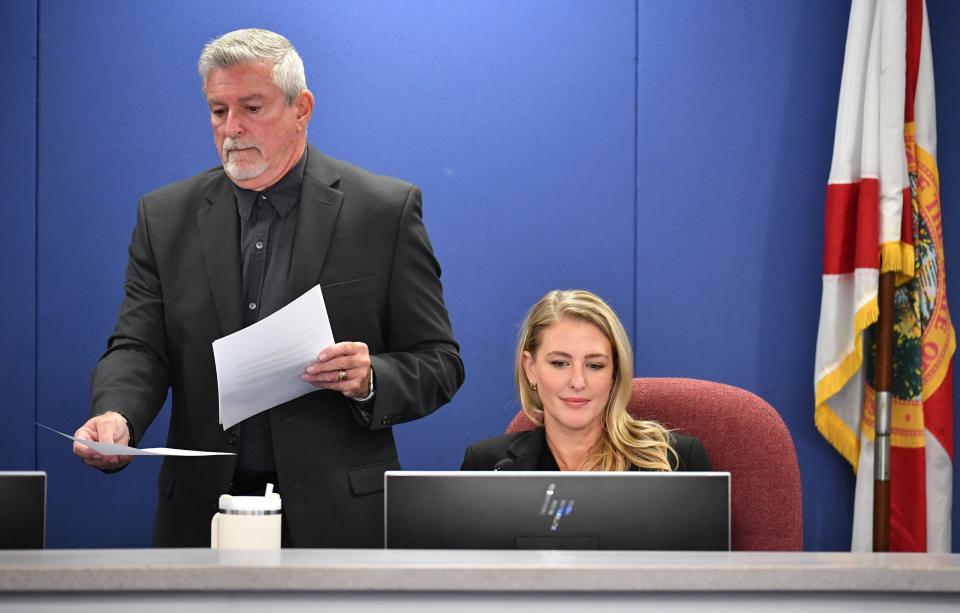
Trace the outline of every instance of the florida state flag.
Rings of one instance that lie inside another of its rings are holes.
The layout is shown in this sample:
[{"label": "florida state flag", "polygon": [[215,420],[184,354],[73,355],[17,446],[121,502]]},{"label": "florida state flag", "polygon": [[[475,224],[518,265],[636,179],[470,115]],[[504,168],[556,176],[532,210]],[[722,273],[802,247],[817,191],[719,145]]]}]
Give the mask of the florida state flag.
[{"label": "florida state flag", "polygon": [[880,271],[897,273],[894,313],[894,379],[891,424],[891,475],[890,550],[950,552],[953,438],[952,363],[956,340],[947,307],[936,144],[933,72],[928,23],[924,0],[852,0],[833,153],[826,203],[823,285],[815,369],[815,422],[822,435],[849,461],[857,473],[852,550],[869,551],[872,547],[874,400],[874,329],[878,314],[877,297]]}]

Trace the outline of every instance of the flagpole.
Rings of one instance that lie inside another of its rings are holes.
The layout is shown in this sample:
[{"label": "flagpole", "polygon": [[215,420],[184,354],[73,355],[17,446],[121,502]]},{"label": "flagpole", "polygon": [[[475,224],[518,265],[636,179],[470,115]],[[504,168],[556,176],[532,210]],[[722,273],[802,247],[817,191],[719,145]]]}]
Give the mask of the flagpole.
[{"label": "flagpole", "polygon": [[895,280],[895,273],[887,272],[880,275],[878,297],[879,314],[877,328],[876,376],[875,380],[876,398],[875,407],[874,484],[873,527],[873,551],[878,552],[889,551],[890,481],[890,435],[893,365],[892,361],[893,349],[893,315]]}]

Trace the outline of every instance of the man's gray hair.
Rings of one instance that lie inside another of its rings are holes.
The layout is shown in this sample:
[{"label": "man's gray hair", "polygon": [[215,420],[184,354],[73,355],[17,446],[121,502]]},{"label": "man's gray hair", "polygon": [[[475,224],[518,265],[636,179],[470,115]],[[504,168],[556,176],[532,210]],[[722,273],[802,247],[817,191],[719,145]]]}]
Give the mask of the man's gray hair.
[{"label": "man's gray hair", "polygon": [[271,31],[260,29],[242,29],[227,33],[209,42],[204,48],[199,59],[198,68],[204,88],[210,71],[248,63],[265,62],[273,65],[272,75],[274,83],[283,91],[287,105],[292,104],[297,95],[307,87],[303,62],[293,45],[283,36]]}]

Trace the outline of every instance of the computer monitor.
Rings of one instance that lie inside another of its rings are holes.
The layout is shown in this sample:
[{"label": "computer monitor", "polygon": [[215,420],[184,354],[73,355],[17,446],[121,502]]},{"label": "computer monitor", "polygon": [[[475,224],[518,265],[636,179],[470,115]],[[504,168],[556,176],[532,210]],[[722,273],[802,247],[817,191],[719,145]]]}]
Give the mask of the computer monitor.
[{"label": "computer monitor", "polygon": [[724,472],[448,472],[390,471],[385,473],[385,547],[390,548],[438,549],[570,549],[723,551],[730,549],[730,473]]},{"label": "computer monitor", "polygon": [[45,544],[46,482],[46,473],[41,471],[16,471],[8,472],[0,471],[0,549],[43,549]]}]

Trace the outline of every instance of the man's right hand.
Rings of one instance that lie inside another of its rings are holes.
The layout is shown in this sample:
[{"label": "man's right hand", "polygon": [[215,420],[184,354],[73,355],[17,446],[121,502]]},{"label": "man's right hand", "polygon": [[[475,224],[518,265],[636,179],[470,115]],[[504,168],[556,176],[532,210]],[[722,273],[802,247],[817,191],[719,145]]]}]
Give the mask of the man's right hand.
[{"label": "man's right hand", "polygon": [[[130,435],[125,418],[117,412],[107,412],[91,418],[74,433],[74,437],[87,440],[129,445]],[[103,470],[116,470],[123,467],[132,460],[132,456],[104,455],[91,448],[74,441],[73,453],[81,458],[85,464]]]}]

